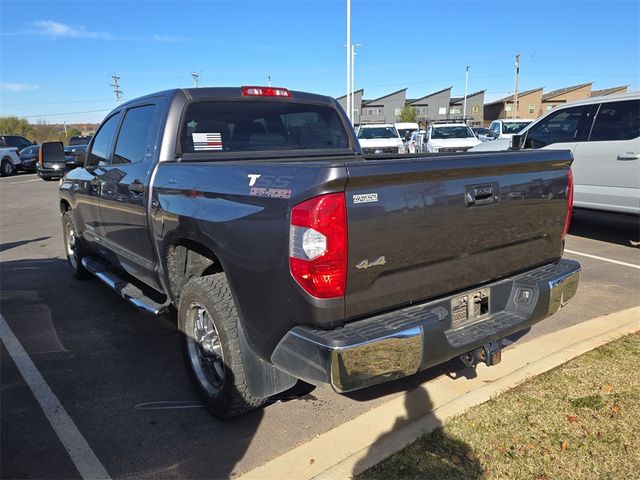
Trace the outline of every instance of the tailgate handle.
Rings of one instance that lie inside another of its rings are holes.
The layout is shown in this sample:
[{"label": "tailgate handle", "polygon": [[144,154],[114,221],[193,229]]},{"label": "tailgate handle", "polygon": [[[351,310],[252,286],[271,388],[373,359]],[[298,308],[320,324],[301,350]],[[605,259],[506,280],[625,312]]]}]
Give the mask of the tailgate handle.
[{"label": "tailgate handle", "polygon": [[486,205],[496,203],[499,201],[499,183],[490,183],[492,184],[477,185],[465,186],[465,205],[469,207],[474,206]]}]

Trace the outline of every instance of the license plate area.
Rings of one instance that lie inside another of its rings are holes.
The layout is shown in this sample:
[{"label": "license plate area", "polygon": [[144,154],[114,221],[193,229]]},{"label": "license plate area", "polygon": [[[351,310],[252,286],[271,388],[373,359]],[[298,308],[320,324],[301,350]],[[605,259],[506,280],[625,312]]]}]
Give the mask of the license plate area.
[{"label": "license plate area", "polygon": [[456,329],[483,319],[489,315],[490,309],[490,288],[485,288],[454,297],[451,302],[452,324],[452,329]]}]

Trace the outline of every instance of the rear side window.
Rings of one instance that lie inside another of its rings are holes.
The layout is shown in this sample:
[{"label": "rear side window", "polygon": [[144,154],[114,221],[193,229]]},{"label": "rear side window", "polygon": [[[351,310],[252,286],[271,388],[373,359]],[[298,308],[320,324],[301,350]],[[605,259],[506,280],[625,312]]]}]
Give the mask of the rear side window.
[{"label": "rear side window", "polygon": [[602,103],[597,114],[590,137],[590,141],[627,140],[637,138],[640,134],[640,100],[631,100],[627,101]]},{"label": "rear side window", "polygon": [[155,146],[155,139],[157,132],[157,122],[155,117],[156,107],[154,104],[129,109],[126,113],[120,130],[116,144],[112,163],[117,164],[136,163],[152,157]]},{"label": "rear side window", "polygon": [[343,149],[349,146],[347,134],[336,111],[332,107],[318,105],[263,101],[217,101],[195,103],[189,106],[182,129],[181,144],[183,153],[204,153],[243,152],[273,150],[323,149]]},{"label": "rear side window", "polygon": [[525,148],[540,148],[550,144],[568,142],[574,142],[582,139],[580,133],[582,130],[581,126],[587,119],[587,114],[591,107],[590,105],[574,107],[558,110],[546,117],[531,128],[528,133],[525,144]]},{"label": "rear side window", "polygon": [[109,163],[108,160],[109,151],[114,134],[117,127],[120,116],[118,113],[106,120],[102,125],[96,135],[87,162],[87,166],[104,165]]}]

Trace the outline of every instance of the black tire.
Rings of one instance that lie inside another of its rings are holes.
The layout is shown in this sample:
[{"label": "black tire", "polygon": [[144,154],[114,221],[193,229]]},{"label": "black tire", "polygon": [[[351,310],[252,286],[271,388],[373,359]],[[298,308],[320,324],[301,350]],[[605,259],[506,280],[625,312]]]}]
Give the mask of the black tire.
[{"label": "black tire", "polygon": [[73,217],[72,211],[68,209],[62,216],[63,238],[65,250],[67,257],[67,262],[73,276],[77,279],[86,279],[92,276],[82,265],[81,260],[87,254],[83,247],[82,240],[78,235]]},{"label": "black tire", "polygon": [[[224,272],[189,280],[181,292],[178,311],[178,325],[182,334],[185,359],[198,394],[207,408],[218,418],[229,418],[245,413],[262,405],[266,400],[252,396],[247,385],[244,365],[241,354],[238,333],[238,313]],[[198,333],[206,332],[201,338],[197,339]],[[206,324],[214,328],[207,331]],[[198,330],[197,325],[203,327]]]},{"label": "black tire", "polygon": [[15,171],[15,169],[13,165],[10,160],[5,158],[1,161],[0,166],[0,175],[3,177],[7,177],[13,175]]}]

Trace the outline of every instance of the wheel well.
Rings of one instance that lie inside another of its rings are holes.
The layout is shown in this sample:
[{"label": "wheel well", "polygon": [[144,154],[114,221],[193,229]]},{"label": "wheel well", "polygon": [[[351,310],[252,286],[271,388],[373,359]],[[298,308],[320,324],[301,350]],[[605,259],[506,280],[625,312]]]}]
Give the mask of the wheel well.
[{"label": "wheel well", "polygon": [[215,254],[209,249],[203,245],[189,240],[181,240],[172,244],[167,251],[167,275],[172,298],[178,299],[183,287],[191,278],[214,274],[223,271],[221,264]]},{"label": "wheel well", "polygon": [[67,212],[67,211],[71,210],[71,206],[70,205],[66,200],[62,200],[60,203],[60,212],[63,213]]}]

